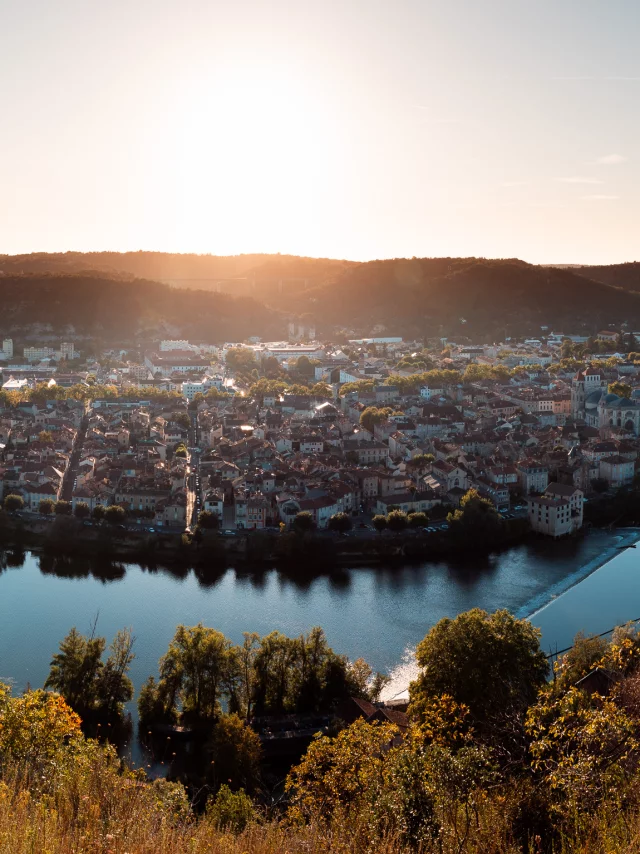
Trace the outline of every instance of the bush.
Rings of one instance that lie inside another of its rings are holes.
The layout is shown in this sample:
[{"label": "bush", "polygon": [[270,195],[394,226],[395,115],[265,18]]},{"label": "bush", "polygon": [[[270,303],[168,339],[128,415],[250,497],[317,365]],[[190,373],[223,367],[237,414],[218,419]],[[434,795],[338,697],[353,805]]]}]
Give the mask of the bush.
[{"label": "bush", "polygon": [[25,504],[24,500],[21,495],[12,494],[8,494],[5,498],[3,504],[5,511],[10,512],[14,512],[19,511],[24,509]]},{"label": "bush", "polygon": [[233,793],[227,784],[223,784],[219,790],[216,796],[209,799],[206,808],[206,817],[216,828],[237,834],[241,832],[251,823],[256,822],[256,812],[252,800],[242,789]]}]

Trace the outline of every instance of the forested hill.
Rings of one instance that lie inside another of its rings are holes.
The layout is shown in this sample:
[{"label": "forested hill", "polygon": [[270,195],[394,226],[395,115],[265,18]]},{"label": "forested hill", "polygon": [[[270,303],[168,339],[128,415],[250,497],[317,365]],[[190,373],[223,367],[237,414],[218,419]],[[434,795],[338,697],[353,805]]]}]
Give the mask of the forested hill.
[{"label": "forested hill", "polygon": [[240,340],[252,335],[272,336],[282,334],[283,322],[279,315],[255,300],[193,290],[178,290],[164,284],[143,279],[121,279],[98,275],[25,274],[20,276],[0,276],[0,331],[7,333],[38,323],[49,324],[57,334],[67,331],[103,337],[111,341],[124,340],[135,334],[157,338],[165,334],[207,341]]},{"label": "forested hill", "polygon": [[327,324],[353,324],[361,326],[382,323],[389,329],[434,332],[440,329],[451,334],[461,325],[470,332],[489,334],[506,330],[516,334],[539,330],[540,324],[567,330],[583,324],[592,331],[607,324],[628,321],[636,324],[640,318],[640,296],[588,279],[570,270],[536,267],[517,260],[493,261],[474,259],[401,259],[367,263],[345,270],[331,282],[300,293],[297,299],[290,299],[289,307],[300,312],[314,312],[317,318]]},{"label": "forested hill", "polygon": [[111,277],[129,278],[136,277],[165,282],[176,287],[219,291],[258,297],[286,294],[293,289],[318,285],[356,262],[281,255],[251,254],[231,256],[184,254],[140,251],[136,252],[93,252],[39,253],[12,256],[0,254],[0,271],[6,275],[32,273],[51,273],[78,274],[94,271],[106,273]]},{"label": "forested hill", "polygon": [[627,263],[602,266],[585,266],[573,268],[572,271],[581,276],[585,277],[616,287],[631,291],[636,291],[640,292],[640,262],[631,262]]},{"label": "forested hill", "polygon": [[225,257],[144,253],[77,253],[0,256],[0,292],[3,308],[0,326],[45,322],[107,335],[155,330],[196,339],[229,340],[255,335],[281,339],[285,334],[285,319],[298,316],[314,321],[321,336],[343,328],[366,334],[379,325],[393,335],[454,335],[460,332],[494,338],[512,334],[538,334],[543,324],[559,331],[597,332],[599,328],[625,321],[640,329],[640,294],[620,284],[620,275],[631,284],[634,274],[640,275],[640,265],[619,265],[614,268],[565,268],[532,266],[517,259],[495,260],[464,258],[389,259],[361,263],[281,256],[252,255]]}]

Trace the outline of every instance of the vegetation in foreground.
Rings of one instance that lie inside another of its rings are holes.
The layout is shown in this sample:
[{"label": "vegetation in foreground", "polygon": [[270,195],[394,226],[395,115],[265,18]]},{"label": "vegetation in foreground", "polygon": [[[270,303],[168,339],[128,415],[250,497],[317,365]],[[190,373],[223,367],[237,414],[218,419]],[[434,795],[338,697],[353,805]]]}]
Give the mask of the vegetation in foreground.
[{"label": "vegetation in foreground", "polygon": [[[547,666],[535,628],[503,611],[491,615],[475,610],[435,625],[418,647],[419,676],[411,687],[410,723],[404,733],[393,724],[357,720],[331,737],[317,737],[289,775],[280,798],[266,798],[258,782],[251,798],[237,780],[218,781],[205,803],[191,802],[182,784],[166,780],[148,780],[143,772],[126,769],[112,748],[83,736],[80,718],[60,695],[36,690],[14,698],[4,686],[0,692],[0,852],[171,854],[236,854],[397,852],[435,854],[626,854],[637,851],[640,840],[640,637],[631,626],[616,631],[610,641],[579,636],[572,650],[556,665],[553,681],[547,682]],[[200,629],[179,631],[161,666],[168,672],[193,660],[193,642],[211,642],[220,661],[219,637]],[[220,749],[233,743],[232,729],[220,741]],[[219,720],[239,717],[209,710]]]}]

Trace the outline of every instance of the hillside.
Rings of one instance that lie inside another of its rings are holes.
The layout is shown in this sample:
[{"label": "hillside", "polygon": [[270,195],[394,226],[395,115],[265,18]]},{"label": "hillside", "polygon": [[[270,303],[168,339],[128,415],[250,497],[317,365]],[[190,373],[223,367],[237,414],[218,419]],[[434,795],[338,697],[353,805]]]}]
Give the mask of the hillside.
[{"label": "hillside", "polygon": [[281,255],[252,254],[233,256],[221,256],[138,251],[140,252],[40,253],[12,256],[0,255],[0,269],[5,275],[43,273],[82,274],[91,271],[106,273],[109,277],[150,279],[167,283],[176,287],[227,292],[235,295],[276,296],[301,288],[316,286],[349,266],[355,266],[355,262]]},{"label": "hillside", "polygon": [[0,257],[0,289],[5,310],[1,328],[38,322],[53,324],[57,331],[69,326],[94,334],[156,333],[164,328],[167,334],[215,340],[244,338],[253,335],[282,338],[286,316],[312,318],[322,336],[342,327],[367,334],[377,325],[391,333],[409,336],[471,334],[492,339],[509,334],[537,334],[542,324],[557,330],[595,332],[600,327],[629,321],[636,328],[640,322],[640,296],[632,286],[636,275],[640,293],[640,264],[619,265],[609,268],[565,268],[532,266],[516,259],[439,258],[379,260],[361,263],[281,256],[253,255],[224,257],[143,253],[71,253]]},{"label": "hillside", "polygon": [[435,333],[439,331],[452,334],[463,326],[469,333],[492,334],[506,329],[515,334],[539,330],[540,324],[562,329],[584,327],[593,331],[600,326],[640,318],[640,297],[564,269],[544,269],[515,260],[493,261],[478,259],[400,259],[372,262],[345,270],[331,282],[301,293],[289,303],[291,309],[315,313],[317,321],[332,325],[352,325],[364,328],[376,324],[408,333]]},{"label": "hillside", "polygon": [[3,310],[0,316],[0,332],[13,333],[34,324],[49,324],[53,332],[59,334],[89,334],[113,341],[130,339],[134,334],[156,338],[163,333],[210,341],[240,339],[254,334],[270,336],[281,333],[283,324],[277,314],[255,300],[195,290],[177,290],[167,285],[143,279],[120,279],[98,274],[52,274],[29,274],[0,277],[0,295]]},{"label": "hillside", "polygon": [[588,266],[576,267],[572,271],[581,276],[585,277],[616,287],[631,291],[640,291],[640,262],[631,262],[627,263],[602,266]]}]

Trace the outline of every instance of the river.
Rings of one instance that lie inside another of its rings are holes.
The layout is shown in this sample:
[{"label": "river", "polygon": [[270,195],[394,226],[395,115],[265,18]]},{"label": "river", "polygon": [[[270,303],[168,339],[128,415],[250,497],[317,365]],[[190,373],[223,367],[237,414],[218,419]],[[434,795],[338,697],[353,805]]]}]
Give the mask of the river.
[{"label": "river", "polygon": [[[164,653],[178,623],[192,625],[200,621],[223,632],[235,642],[241,642],[243,630],[265,634],[276,629],[293,637],[320,624],[334,649],[354,659],[361,656],[377,669],[393,674],[389,695],[406,686],[412,671],[411,650],[436,621],[476,606],[486,609],[506,608],[521,616],[528,615],[614,553],[618,562],[631,561],[638,551],[616,552],[621,535],[595,531],[583,540],[558,542],[540,541],[492,557],[463,563],[438,562],[396,567],[347,569],[314,579],[286,576],[274,570],[255,576],[229,570],[213,578],[197,577],[194,572],[178,573],[119,564],[99,567],[87,561],[53,562],[30,553],[18,556],[5,553],[0,569],[0,680],[10,680],[16,690],[42,685],[59,642],[73,625],[87,633],[97,615],[97,631],[110,639],[119,627],[131,627],[136,638],[132,678],[137,690],[149,674],[156,674],[158,658]],[[536,617],[543,630],[543,646],[566,645],[577,629],[609,622],[613,616],[603,611],[601,589],[580,601],[580,614],[572,622],[566,614],[576,608],[561,597]],[[623,620],[636,616],[618,608],[616,619]]]}]

